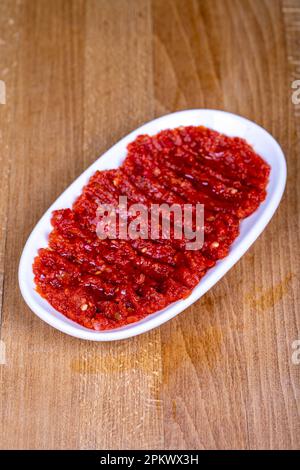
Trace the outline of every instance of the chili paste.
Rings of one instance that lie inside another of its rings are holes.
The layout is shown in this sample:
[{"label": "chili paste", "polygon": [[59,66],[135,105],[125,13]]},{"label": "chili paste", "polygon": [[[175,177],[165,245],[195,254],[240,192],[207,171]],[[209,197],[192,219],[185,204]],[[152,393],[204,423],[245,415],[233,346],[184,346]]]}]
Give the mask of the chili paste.
[{"label": "chili paste", "polygon": [[[239,222],[254,212],[265,198],[270,169],[268,165],[245,140],[226,136],[205,127],[190,126],[163,131],[154,136],[142,135],[129,145],[126,158],[122,166],[117,170],[96,171],[71,208],[54,211],[51,222],[53,227],[47,248],[40,249],[33,265],[37,292],[57,310],[74,321],[88,328],[102,330],[120,327],[137,321],[177,300],[187,297],[205,274],[218,260],[228,255],[231,245],[239,233]],[[152,204],[204,204],[204,244],[199,250],[187,250],[185,240],[180,240],[171,235],[169,239],[122,239],[118,236],[114,239],[100,239],[96,233],[97,208],[99,203],[117,205],[120,196],[127,196],[129,204],[141,203],[148,207]]]}]

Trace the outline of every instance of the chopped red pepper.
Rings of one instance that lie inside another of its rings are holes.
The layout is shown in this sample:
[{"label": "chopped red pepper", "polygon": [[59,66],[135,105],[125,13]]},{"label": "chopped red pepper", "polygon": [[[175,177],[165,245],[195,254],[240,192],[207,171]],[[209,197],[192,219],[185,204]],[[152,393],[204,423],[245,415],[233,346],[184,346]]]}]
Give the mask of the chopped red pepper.
[{"label": "chopped red pepper", "polygon": [[[175,301],[186,297],[217,260],[226,256],[234,239],[238,236],[240,220],[254,212],[265,198],[270,168],[245,140],[226,136],[207,128],[190,126],[160,132],[155,136],[142,135],[128,146],[128,155],[119,170],[97,171],[74,203],[72,209],[54,211],[52,219],[53,230],[49,237],[49,248],[40,249],[33,265],[37,290],[53,307],[71,319],[88,328],[99,330],[111,329],[135,322]],[[192,251],[186,249],[186,240],[177,240],[171,232],[170,239],[121,239],[118,232],[115,239],[100,240],[96,234],[97,210],[99,203],[110,204],[117,208],[119,196],[127,196],[128,204],[143,203],[148,209],[153,204],[191,204],[202,203],[205,207],[204,230],[204,243],[201,249]]]}]

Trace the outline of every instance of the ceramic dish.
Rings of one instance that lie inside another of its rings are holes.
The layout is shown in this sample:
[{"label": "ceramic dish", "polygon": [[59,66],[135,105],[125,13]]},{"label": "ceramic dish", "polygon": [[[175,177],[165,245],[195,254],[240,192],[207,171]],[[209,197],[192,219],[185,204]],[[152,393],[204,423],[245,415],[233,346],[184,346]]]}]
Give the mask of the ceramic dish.
[{"label": "ceramic dish", "polygon": [[[26,244],[20,261],[19,272],[19,284],[24,299],[32,311],[43,320],[60,331],[79,338],[97,341],[105,341],[125,339],[148,331],[164,323],[183,311],[201,297],[224,276],[227,272],[243,255],[262,232],[270,220],[279,204],[283,193],[286,181],[286,162],[281,148],[271,135],[261,127],[243,117],[222,111],[203,109],[195,109],[182,111],[166,115],[145,124],[129,134],[108,150],[71,184],[46,212],[35,227]],[[47,239],[51,229],[50,218],[53,210],[70,207],[92,174],[97,170],[117,168],[126,157],[126,146],[140,134],[155,134],[164,129],[189,125],[203,125],[228,135],[241,137],[245,139],[253,146],[255,151],[263,157],[271,167],[270,178],[267,190],[267,198],[251,216],[243,220],[240,225],[240,234],[231,247],[229,255],[216,263],[215,267],[209,270],[205,276],[188,297],[172,304],[162,310],[152,314],[140,321],[114,330],[100,331],[90,330],[72,321],[57,311],[35,291],[34,277],[32,270],[33,261],[37,253],[38,248],[47,246]]]}]

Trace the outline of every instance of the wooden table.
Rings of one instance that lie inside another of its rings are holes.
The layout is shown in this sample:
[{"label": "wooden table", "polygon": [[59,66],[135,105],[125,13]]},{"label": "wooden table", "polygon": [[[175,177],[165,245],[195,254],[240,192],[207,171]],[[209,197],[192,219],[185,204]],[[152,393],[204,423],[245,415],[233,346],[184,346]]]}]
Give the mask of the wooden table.
[{"label": "wooden table", "polygon": [[[300,107],[292,102],[292,81],[300,77],[300,0],[72,0],[0,0],[0,79],[6,83],[6,104],[0,104],[0,217],[1,221],[0,258],[2,313],[1,345],[6,347],[6,364],[1,366],[1,448],[66,449],[164,449],[300,448],[300,366],[292,362],[292,342],[300,338],[299,301],[299,160]],[[203,298],[175,319],[155,330],[136,338],[111,344],[90,343],[66,336],[39,320],[26,306],[18,289],[17,272],[20,253],[31,230],[48,206],[82,171],[115,142],[139,125],[160,115],[184,108],[218,108],[244,115],[262,125],[278,139],[288,159],[288,183],[284,198],[272,222],[241,261]]]}]

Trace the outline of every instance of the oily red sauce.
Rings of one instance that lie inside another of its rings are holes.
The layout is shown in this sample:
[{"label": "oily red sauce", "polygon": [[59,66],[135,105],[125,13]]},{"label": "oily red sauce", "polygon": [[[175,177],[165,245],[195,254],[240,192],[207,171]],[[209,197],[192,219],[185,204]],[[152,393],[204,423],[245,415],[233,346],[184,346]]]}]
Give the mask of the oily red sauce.
[{"label": "oily red sauce", "polygon": [[[208,270],[228,254],[232,243],[239,233],[239,221],[254,212],[265,198],[270,168],[245,140],[238,138],[231,138],[206,128],[189,126],[163,131],[154,136],[142,135],[129,145],[127,156],[120,169],[96,172],[73,205],[72,209],[55,210],[52,217],[53,230],[50,235],[48,248],[40,249],[33,265],[37,290],[53,307],[71,319],[88,328],[99,330],[111,329],[135,322],[173,302],[188,296]],[[205,204],[204,244],[200,250],[186,250],[185,241],[173,238],[154,240],[148,239],[124,240],[119,238],[102,240],[96,234],[96,213],[99,203],[107,203],[117,206],[119,195],[128,197],[128,204],[142,203],[149,207],[152,203],[185,204]]]}]

